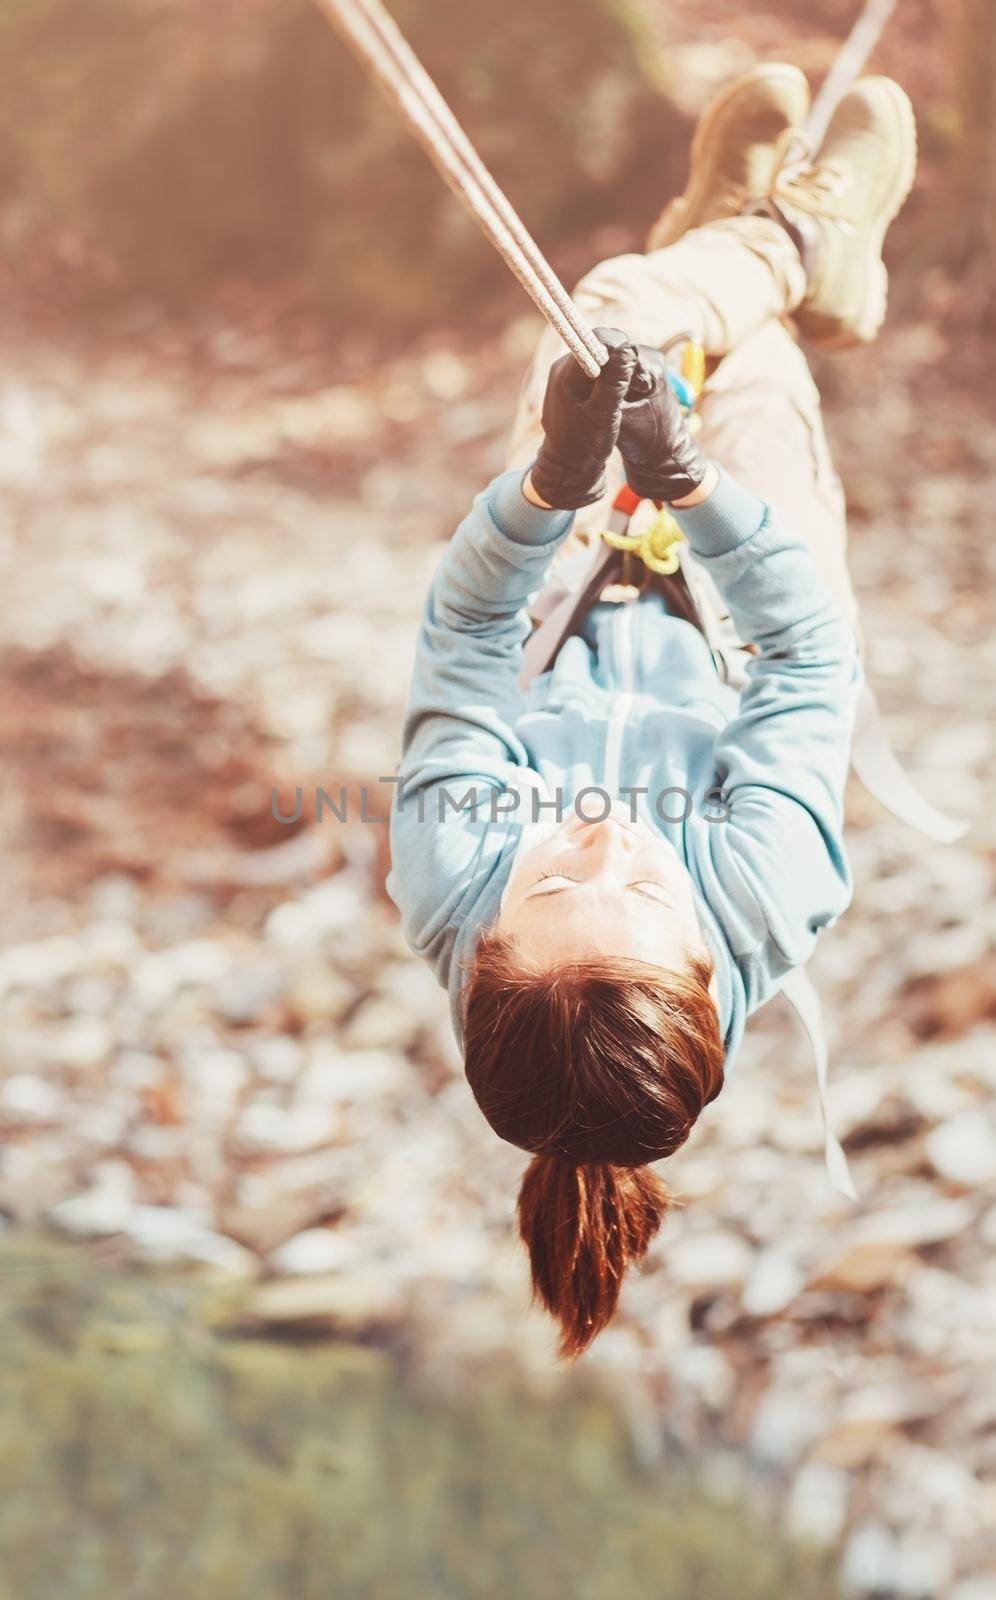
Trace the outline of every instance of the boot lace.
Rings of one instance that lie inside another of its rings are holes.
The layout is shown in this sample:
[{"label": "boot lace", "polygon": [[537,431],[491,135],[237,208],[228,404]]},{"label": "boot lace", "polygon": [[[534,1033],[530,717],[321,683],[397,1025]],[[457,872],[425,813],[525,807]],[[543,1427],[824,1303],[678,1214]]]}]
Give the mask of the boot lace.
[{"label": "boot lace", "polygon": [[779,139],[779,153],[769,197],[777,205],[783,204],[792,209],[836,223],[849,233],[856,230],[857,212],[854,202],[855,173],[829,161],[813,162],[804,135],[790,128]]}]

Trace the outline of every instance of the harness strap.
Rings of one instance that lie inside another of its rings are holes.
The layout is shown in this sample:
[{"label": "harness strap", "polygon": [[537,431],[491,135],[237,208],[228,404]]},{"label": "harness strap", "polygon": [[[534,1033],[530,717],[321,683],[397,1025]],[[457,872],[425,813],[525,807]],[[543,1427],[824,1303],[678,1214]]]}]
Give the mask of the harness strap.
[{"label": "harness strap", "polygon": [[829,1055],[821,1000],[816,989],[804,968],[798,967],[789,972],[780,991],[791,1006],[808,1037],[814,1062],[824,1141],[824,1159],[831,1187],[853,1202],[858,1198],[844,1150],[831,1125],[828,1104],[828,1081]]}]

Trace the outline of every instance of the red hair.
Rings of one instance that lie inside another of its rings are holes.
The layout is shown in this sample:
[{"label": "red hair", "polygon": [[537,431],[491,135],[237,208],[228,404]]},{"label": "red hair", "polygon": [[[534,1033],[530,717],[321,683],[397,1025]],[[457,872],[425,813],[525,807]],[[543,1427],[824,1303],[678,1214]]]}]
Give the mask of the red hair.
[{"label": "red hair", "polygon": [[708,988],[713,973],[707,960],[694,955],[679,973],[639,961],[609,958],[568,963],[544,972],[525,969],[510,938],[488,933],[477,947],[464,995],[464,1067],[478,1105],[498,1136],[535,1155],[524,1176],[518,1203],[519,1228],[529,1254],[535,1296],[561,1324],[560,1355],[573,1360],[613,1317],[626,1265],[642,1257],[673,1201],[665,1183],[646,1166],[681,1147],[702,1109],[722,1088],[725,1055],[716,1007]]}]

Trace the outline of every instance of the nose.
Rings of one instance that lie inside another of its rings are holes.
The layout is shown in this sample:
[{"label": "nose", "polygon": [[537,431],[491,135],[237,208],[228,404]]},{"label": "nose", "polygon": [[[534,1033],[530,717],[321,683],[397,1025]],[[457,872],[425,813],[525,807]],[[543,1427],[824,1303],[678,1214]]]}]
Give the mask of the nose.
[{"label": "nose", "polygon": [[577,846],[584,851],[589,861],[596,866],[608,866],[625,859],[637,845],[631,829],[625,826],[612,815],[601,821],[594,822],[580,829],[577,838]]}]

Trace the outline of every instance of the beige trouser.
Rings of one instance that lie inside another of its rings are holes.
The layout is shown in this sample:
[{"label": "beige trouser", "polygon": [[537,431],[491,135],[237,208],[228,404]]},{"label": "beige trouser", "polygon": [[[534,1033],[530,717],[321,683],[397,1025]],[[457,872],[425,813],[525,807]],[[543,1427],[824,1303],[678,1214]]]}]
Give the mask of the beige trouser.
[{"label": "beige trouser", "polygon": [[[805,290],[805,275],[797,251],[782,227],[766,218],[744,216],[690,231],[678,243],[647,255],[631,254],[604,261],[581,280],[574,293],[578,305],[594,325],[618,327],[638,342],[661,348],[684,330],[691,334],[718,363],[707,379],[700,404],[702,429],[698,442],[707,454],[777,510],[784,524],[806,542],[819,569],[857,633],[857,609],[847,568],[845,505],[822,423],[819,395],[802,352],[783,321],[798,304]],[[542,435],[540,417],[549,366],[566,350],[557,333],[545,330],[523,386],[510,444],[509,465],[527,465],[534,457]],[[605,526],[610,504],[624,478],[618,453],[609,465],[606,499],[578,514],[576,526],[583,541]],[[708,630],[710,607],[717,622],[723,610],[714,590],[699,581],[695,591],[704,602]]]}]

